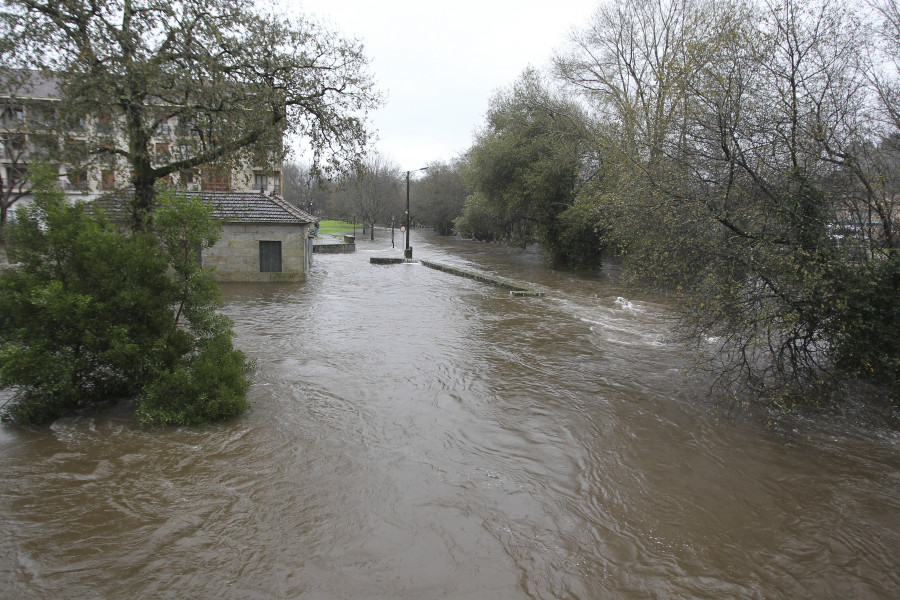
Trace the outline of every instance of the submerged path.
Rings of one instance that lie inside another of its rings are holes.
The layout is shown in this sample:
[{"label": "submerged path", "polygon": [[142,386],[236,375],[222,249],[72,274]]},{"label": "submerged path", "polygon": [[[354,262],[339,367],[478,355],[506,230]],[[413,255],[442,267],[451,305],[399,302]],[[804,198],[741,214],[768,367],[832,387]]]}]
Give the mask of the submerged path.
[{"label": "submerged path", "polygon": [[436,270],[510,290],[510,294],[514,296],[526,296],[539,297],[544,295],[544,293],[526,285],[498,277],[484,274],[454,266],[427,260],[406,259],[401,257],[370,257],[370,263],[380,265],[400,264],[412,262],[420,264],[432,269]]},{"label": "submerged path", "polygon": [[715,407],[704,384],[683,380],[681,349],[669,342],[670,317],[662,300],[629,296],[612,265],[595,274],[548,270],[537,253],[412,232],[417,257],[529,285],[548,293],[539,301],[520,301],[503,290],[414,264],[374,269],[368,259],[389,254],[390,239],[356,240],[356,253],[315,256],[305,283],[223,285],[226,315],[235,321],[235,344],[257,362],[247,415],[209,428],[138,429],[128,410],[62,420],[47,428],[0,427],[0,598],[148,598],[440,600],[837,599],[892,600],[900,595],[900,435],[844,421],[796,421],[786,428],[741,418]]}]

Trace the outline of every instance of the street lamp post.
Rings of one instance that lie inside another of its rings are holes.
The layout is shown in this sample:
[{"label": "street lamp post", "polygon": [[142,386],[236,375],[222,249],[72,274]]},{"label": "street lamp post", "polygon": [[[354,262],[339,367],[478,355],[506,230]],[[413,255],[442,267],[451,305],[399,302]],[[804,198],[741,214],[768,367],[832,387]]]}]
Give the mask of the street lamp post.
[{"label": "street lamp post", "polygon": [[413,172],[426,170],[430,167],[425,167],[406,171],[406,238],[404,255],[407,260],[412,259],[412,249],[410,246],[410,173]]}]

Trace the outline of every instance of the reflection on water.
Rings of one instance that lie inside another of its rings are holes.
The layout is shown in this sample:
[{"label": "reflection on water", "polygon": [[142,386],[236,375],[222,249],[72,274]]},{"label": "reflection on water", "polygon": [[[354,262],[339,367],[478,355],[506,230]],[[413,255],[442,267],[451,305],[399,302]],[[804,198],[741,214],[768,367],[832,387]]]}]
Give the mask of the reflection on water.
[{"label": "reflection on water", "polygon": [[226,286],[226,312],[236,321],[237,344],[258,361],[250,414],[209,429],[137,430],[125,407],[107,416],[64,420],[47,429],[0,428],[0,474],[3,513],[0,563],[1,597],[346,598],[892,598],[900,596],[900,457],[897,434],[841,424],[811,424],[790,436],[720,415],[705,402],[705,389],[682,382],[678,351],[667,342],[667,314],[663,304],[629,296],[616,282],[615,273],[575,274],[548,271],[536,254],[414,233],[415,255],[527,282],[547,292],[545,298],[513,298],[500,289],[414,265],[371,266],[368,257],[391,251],[363,240],[353,255],[317,255],[307,283]]}]

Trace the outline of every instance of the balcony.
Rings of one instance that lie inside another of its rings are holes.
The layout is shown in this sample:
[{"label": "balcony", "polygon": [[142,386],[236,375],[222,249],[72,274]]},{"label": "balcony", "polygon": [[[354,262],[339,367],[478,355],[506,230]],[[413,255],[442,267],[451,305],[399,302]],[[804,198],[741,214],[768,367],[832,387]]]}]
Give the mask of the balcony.
[{"label": "balcony", "polygon": [[84,192],[89,190],[89,185],[86,179],[84,180],[76,180],[74,181],[67,179],[63,181],[61,186],[64,191],[80,191]]}]

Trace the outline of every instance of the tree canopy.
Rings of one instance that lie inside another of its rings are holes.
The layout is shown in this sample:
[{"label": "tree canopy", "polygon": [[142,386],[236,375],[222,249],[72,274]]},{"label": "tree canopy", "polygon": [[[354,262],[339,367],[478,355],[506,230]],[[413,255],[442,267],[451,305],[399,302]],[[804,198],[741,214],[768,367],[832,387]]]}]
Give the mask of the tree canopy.
[{"label": "tree canopy", "polygon": [[[369,138],[365,126],[367,111],[379,103],[360,43],[341,38],[311,20],[259,10],[253,0],[113,0],[107,3],[90,0],[4,0],[0,20],[0,64],[17,69],[3,74],[10,80],[35,69],[59,82],[61,123],[72,123],[87,115],[109,115],[108,127],[85,148],[88,156],[119,159],[135,190],[133,224],[140,227],[154,203],[154,182],[178,171],[206,165],[226,166],[260,160],[279,162],[284,153],[283,136],[300,136],[311,146],[316,164],[329,168],[359,154]],[[167,148],[154,147],[154,136],[171,122],[177,123]]]},{"label": "tree canopy", "polygon": [[429,165],[423,177],[412,184],[411,199],[411,210],[414,223],[431,226],[441,235],[450,235],[454,232],[453,222],[461,214],[467,195],[465,183],[462,178],[460,163],[456,161],[450,163],[436,162]]},{"label": "tree canopy", "polygon": [[[487,116],[487,123],[468,152],[463,165],[463,175],[471,191],[461,215],[456,221],[456,229],[464,235],[487,241],[497,240],[520,244],[538,241],[554,266],[591,266],[598,263],[603,245],[602,230],[590,211],[580,212],[575,203],[577,192],[583,181],[582,168],[588,164],[584,159],[589,136],[586,119],[580,107],[550,91],[536,71],[528,69],[510,89],[493,97]],[[571,226],[579,232],[567,243],[561,243],[562,220],[571,219]]]}]

